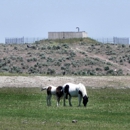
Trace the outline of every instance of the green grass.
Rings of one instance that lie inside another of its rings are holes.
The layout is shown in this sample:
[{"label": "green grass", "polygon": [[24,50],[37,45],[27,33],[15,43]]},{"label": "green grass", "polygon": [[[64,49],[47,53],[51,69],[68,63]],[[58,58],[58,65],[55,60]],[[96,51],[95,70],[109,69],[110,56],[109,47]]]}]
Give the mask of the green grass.
[{"label": "green grass", "polygon": [[[61,101],[60,106],[56,108],[56,101],[54,96],[52,99],[52,106],[47,108],[46,103],[46,94],[45,92],[41,92],[39,88],[1,88],[0,91],[0,130],[43,130],[41,129],[48,130],[78,130],[82,129],[93,130],[119,130],[117,129],[124,130],[128,130],[130,127],[130,89],[113,89],[109,88],[105,89],[88,89],[89,98],[89,102],[87,107],[85,109],[83,106],[79,107],[77,107],[78,103],[78,99],[76,98],[72,98],[72,107],[67,106],[63,108],[63,101]],[[72,120],[77,120],[77,123],[72,123]]]}]

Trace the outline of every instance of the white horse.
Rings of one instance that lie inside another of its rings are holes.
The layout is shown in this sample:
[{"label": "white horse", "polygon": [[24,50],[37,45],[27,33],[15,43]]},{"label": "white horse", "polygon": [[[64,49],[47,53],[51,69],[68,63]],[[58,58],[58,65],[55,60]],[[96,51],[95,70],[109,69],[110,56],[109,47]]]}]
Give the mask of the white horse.
[{"label": "white horse", "polygon": [[67,83],[63,85],[64,99],[63,103],[64,103],[63,105],[65,106],[66,104],[65,103],[65,99],[68,99],[68,95],[69,97],[69,105],[72,106],[71,101],[71,97],[78,97],[79,104],[77,105],[80,106],[81,105],[82,97],[83,99],[83,103],[85,107],[86,107],[88,100],[87,92],[85,86],[82,84],[81,83],[77,84],[69,83]]},{"label": "white horse", "polygon": [[41,91],[46,90],[47,92],[47,99],[46,97],[47,105],[50,106],[51,106],[51,99],[52,95],[56,95],[57,99],[57,106],[59,106],[60,99],[63,95],[63,91],[62,86],[54,87],[56,86],[49,85],[49,86],[41,88]]}]

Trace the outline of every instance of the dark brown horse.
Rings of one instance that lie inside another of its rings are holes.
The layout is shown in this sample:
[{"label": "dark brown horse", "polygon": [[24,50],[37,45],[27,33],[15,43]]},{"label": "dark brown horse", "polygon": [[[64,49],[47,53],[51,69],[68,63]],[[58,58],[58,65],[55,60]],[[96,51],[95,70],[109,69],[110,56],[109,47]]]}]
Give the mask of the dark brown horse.
[{"label": "dark brown horse", "polygon": [[56,95],[57,101],[57,106],[59,106],[60,100],[63,95],[63,91],[62,86],[54,87],[56,86],[49,85],[49,86],[41,88],[41,91],[46,90],[47,92],[47,99],[46,99],[48,107],[49,106],[51,106],[51,99],[52,95]]}]

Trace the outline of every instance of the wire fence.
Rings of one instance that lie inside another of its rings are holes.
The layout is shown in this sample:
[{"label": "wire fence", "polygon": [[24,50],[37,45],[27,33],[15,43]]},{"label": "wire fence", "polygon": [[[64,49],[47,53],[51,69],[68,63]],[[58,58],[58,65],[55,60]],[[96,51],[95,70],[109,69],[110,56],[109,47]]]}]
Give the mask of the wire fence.
[{"label": "wire fence", "polygon": [[127,37],[115,37],[111,38],[92,38],[95,39],[97,41],[105,44],[105,43],[118,44],[129,44],[129,38]]},{"label": "wire fence", "polygon": [[32,38],[23,37],[19,38],[5,38],[5,44],[20,44],[29,43],[33,43],[37,41],[39,41],[44,39],[46,38],[42,38],[36,37],[38,38]]},{"label": "wire fence", "polygon": [[[31,43],[35,43],[36,41],[45,40],[45,38],[36,37],[38,38],[35,37],[31,38],[26,37],[22,37],[20,38],[5,38],[5,44],[14,44],[12,43],[17,44]],[[115,37],[111,38],[91,38],[97,41],[98,42],[104,43],[105,45],[105,43],[118,44],[129,44],[129,38],[128,37],[124,38],[120,37]]]}]

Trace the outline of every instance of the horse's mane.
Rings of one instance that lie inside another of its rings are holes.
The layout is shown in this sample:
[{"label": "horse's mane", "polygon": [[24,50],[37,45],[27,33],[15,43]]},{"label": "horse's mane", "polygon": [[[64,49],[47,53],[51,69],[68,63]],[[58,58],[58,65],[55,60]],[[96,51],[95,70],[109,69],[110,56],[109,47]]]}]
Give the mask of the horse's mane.
[{"label": "horse's mane", "polygon": [[79,83],[79,89],[82,93],[83,97],[85,95],[87,95],[86,87],[81,83]]}]

